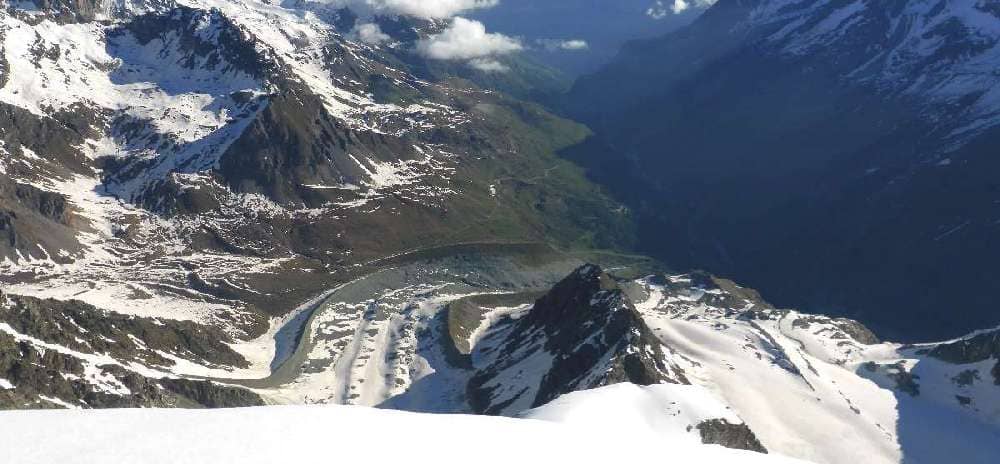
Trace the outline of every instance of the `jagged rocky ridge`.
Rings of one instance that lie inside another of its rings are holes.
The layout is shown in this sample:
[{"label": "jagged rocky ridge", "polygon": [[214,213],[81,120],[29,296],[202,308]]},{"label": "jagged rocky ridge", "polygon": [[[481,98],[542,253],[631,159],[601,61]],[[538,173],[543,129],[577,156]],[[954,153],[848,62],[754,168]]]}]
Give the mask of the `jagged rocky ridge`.
[{"label": "jagged rocky ridge", "polygon": [[[669,361],[668,351],[652,334],[621,288],[597,266],[589,265],[580,268],[554,286],[551,291],[534,302],[530,310],[515,320],[502,321],[479,341],[484,347],[474,347],[472,357],[477,370],[469,385],[469,400],[474,411],[491,414],[509,413],[543,405],[563,394],[620,382],[648,385],[659,383],[688,383],[681,369]],[[528,376],[539,379],[537,386],[516,382],[514,378]]]}]

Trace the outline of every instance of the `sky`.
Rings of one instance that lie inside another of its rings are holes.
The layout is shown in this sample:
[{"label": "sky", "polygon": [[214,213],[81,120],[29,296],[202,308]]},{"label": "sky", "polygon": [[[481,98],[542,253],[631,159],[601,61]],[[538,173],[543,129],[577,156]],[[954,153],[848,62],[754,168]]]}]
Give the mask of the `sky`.
[{"label": "sky", "polygon": [[485,23],[489,29],[520,39],[527,45],[527,52],[546,63],[556,67],[573,76],[591,72],[611,60],[626,41],[663,35],[691,22],[704,9],[688,2],[685,7],[674,10],[661,1],[647,0],[504,0],[495,7],[468,12],[471,17]]},{"label": "sky", "polygon": [[[329,0],[335,4],[351,7],[358,11],[379,14],[401,14],[450,22],[445,30],[418,43],[418,52],[431,59],[461,61],[485,71],[504,71],[504,67],[496,58],[513,53],[526,52],[572,75],[576,75],[592,71],[612,58],[623,43],[629,40],[661,35],[687,24],[703,9],[717,0],[403,0]],[[362,22],[357,25],[354,33],[359,40],[376,44],[390,39],[375,24]]]}]

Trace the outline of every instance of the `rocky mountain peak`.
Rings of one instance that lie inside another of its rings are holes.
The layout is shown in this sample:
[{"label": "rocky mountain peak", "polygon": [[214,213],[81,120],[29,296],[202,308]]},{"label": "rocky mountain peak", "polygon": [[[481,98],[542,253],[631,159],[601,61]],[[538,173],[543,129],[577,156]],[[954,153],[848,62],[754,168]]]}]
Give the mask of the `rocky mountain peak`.
[{"label": "rocky mountain peak", "polygon": [[[538,299],[527,313],[512,321],[500,343],[477,349],[472,357],[484,365],[470,383],[470,398],[474,408],[490,414],[504,414],[542,405],[564,393],[623,382],[645,385],[660,383],[689,383],[683,371],[671,362],[671,351],[654,336],[624,291],[611,276],[595,265],[589,263],[579,268],[554,286],[550,292]],[[537,387],[515,391],[503,380],[514,372],[524,376],[527,371],[541,379]],[[482,363],[482,358],[489,358],[489,362]]]},{"label": "rocky mountain peak", "polygon": [[530,315],[533,324],[547,329],[558,330],[560,324],[568,324],[573,321],[575,325],[581,325],[596,317],[604,317],[624,309],[631,304],[615,281],[597,265],[587,264],[582,266],[553,287],[551,291],[536,302],[535,307]]}]

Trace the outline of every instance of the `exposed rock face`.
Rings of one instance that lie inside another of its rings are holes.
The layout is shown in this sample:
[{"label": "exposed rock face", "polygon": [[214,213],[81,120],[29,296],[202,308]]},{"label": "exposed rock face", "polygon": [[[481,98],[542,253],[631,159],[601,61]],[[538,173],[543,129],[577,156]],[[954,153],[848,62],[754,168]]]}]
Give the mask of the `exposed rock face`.
[{"label": "exposed rock face", "polygon": [[[560,282],[548,293],[537,300],[531,310],[490,336],[499,339],[493,344],[487,343],[472,353],[478,371],[469,384],[468,392],[473,409],[488,414],[500,414],[513,407],[536,407],[568,392],[622,382],[646,385],[663,382],[688,383],[682,369],[670,363],[669,351],[651,332],[624,292],[610,276],[594,265],[585,265]],[[506,385],[504,379],[511,375],[520,378],[531,375],[539,379],[538,387],[522,380],[520,386]]]},{"label": "exposed rock face", "polygon": [[938,345],[927,354],[931,356],[955,364],[966,364],[985,361],[991,359],[997,359],[996,363],[990,371],[996,385],[1000,387],[1000,330],[994,330],[959,340],[951,343]]},{"label": "exposed rock face", "polygon": [[77,22],[82,22],[94,20],[98,14],[102,12],[102,5],[112,0],[31,0],[40,10],[49,14],[51,18],[57,21],[66,23]]},{"label": "exposed rock face", "polygon": [[547,292],[535,290],[526,293],[504,294],[495,295],[491,294],[479,295],[465,298],[449,303],[446,309],[446,319],[448,335],[456,350],[463,355],[468,356],[473,352],[475,341],[472,336],[484,323],[483,318],[492,308],[501,307],[513,307],[525,304],[529,304]]},{"label": "exposed rock face", "polygon": [[887,376],[894,381],[896,385],[896,389],[913,397],[920,396],[920,391],[919,376],[914,374],[902,363],[898,363],[894,367],[890,367],[887,371]]},{"label": "exposed rock face", "polygon": [[149,378],[129,366],[140,365],[166,370],[175,363],[172,356],[209,365],[246,366],[246,361],[226,344],[231,338],[215,329],[188,322],[154,320],[111,314],[79,302],[48,300],[0,294],[0,375],[15,388],[0,391],[0,408],[53,407],[67,406],[93,408],[122,407],[226,407],[264,404],[257,395],[244,389],[220,386],[210,382],[163,378]]},{"label": "exposed rock face", "polygon": [[48,259],[64,263],[81,250],[76,235],[77,231],[88,228],[88,221],[78,218],[63,194],[42,187],[56,178],[65,178],[93,171],[80,151],[85,135],[92,133],[93,114],[84,108],[74,112],[57,113],[50,118],[43,118],[15,106],[0,102],[0,261],[7,259],[16,261],[23,258]]},{"label": "exposed rock face", "polygon": [[[116,18],[125,18],[151,11],[165,11],[177,5],[173,0],[21,0],[19,7],[24,7],[32,13],[26,16],[32,20],[48,19],[61,24],[85,23],[96,20],[108,20]],[[25,14],[20,9],[11,7],[12,14]]]},{"label": "exposed rock face", "polygon": [[793,322],[793,326],[808,329],[811,323],[832,324],[842,332],[838,336],[848,337],[853,340],[864,345],[874,345],[880,343],[878,337],[869,329],[859,322],[844,318],[836,318],[831,320],[825,317],[802,317],[797,319]]},{"label": "exposed rock face", "polygon": [[253,392],[241,388],[221,386],[207,381],[196,381],[181,379],[153,379],[113,364],[95,366],[87,365],[78,358],[53,350],[40,351],[37,347],[27,342],[17,342],[8,334],[0,332],[0,376],[12,384],[13,388],[0,390],[0,410],[7,409],[55,408],[68,407],[93,408],[168,407],[198,408],[203,407],[235,407],[264,405],[263,400]]},{"label": "exposed rock face", "polygon": [[419,159],[420,155],[412,146],[401,139],[380,134],[358,133],[332,118],[327,112],[322,110],[323,104],[319,97],[296,85],[290,85],[288,89],[269,98],[269,103],[243,135],[227,151],[221,160],[220,173],[234,191],[249,193],[260,193],[282,204],[295,204],[317,207],[337,198],[329,196],[338,192],[307,187],[311,185],[358,185],[365,177],[367,167],[351,159],[351,154],[364,153],[380,162],[405,161]]},{"label": "exposed rock face", "polygon": [[483,309],[468,299],[462,300],[449,304],[447,310],[447,323],[448,333],[452,342],[458,352],[464,355],[469,355],[473,349],[471,336],[474,331],[482,322],[481,320]]},{"label": "exposed rock face", "polygon": [[196,381],[185,379],[163,379],[158,382],[166,390],[173,393],[181,398],[187,399],[200,406],[208,408],[222,408],[256,406],[264,406],[264,402],[257,394],[249,390],[241,388],[221,386],[209,381]]},{"label": "exposed rock face", "polygon": [[12,156],[24,161],[20,163],[5,163],[6,174],[12,177],[19,177],[34,180],[44,180],[35,176],[47,172],[58,175],[65,175],[71,173],[91,173],[93,168],[80,149],[86,137],[95,135],[94,126],[97,122],[97,117],[92,110],[82,106],[78,106],[53,114],[49,117],[41,117],[24,109],[4,102],[0,102],[0,150],[8,152]]},{"label": "exposed rock face", "polygon": [[744,423],[736,424],[732,424],[724,419],[710,419],[697,424],[697,428],[701,434],[702,442],[708,444],[716,444],[730,448],[739,449],[743,449],[763,453],[767,453],[767,451],[757,438],[751,429]]},{"label": "exposed rock face", "polygon": [[56,193],[42,190],[30,185],[16,182],[0,173],[0,259],[4,258],[13,259],[19,256],[33,256],[41,259],[49,258],[59,262],[67,262],[67,256],[46,256],[46,250],[63,250],[67,253],[77,251],[79,246],[75,238],[72,226],[74,219],[64,196]]},{"label": "exposed rock face", "polygon": [[945,361],[957,364],[965,364],[983,361],[993,358],[1000,359],[1000,330],[994,330],[950,343],[936,345],[928,354]]},{"label": "exposed rock face", "polygon": [[146,46],[155,40],[167,38],[175,39],[178,43],[172,44],[187,53],[179,64],[183,68],[208,71],[223,76],[237,71],[245,73],[257,79],[262,79],[277,71],[278,64],[268,60],[267,53],[255,50],[253,37],[219,11],[208,11],[184,7],[176,7],[167,14],[152,12],[133,18],[119,28],[111,30],[109,35],[116,36],[131,34],[139,45]]},{"label": "exposed rock face", "polygon": [[174,363],[163,357],[161,353],[168,353],[223,365],[246,366],[246,361],[225,343],[232,342],[232,338],[217,329],[185,321],[153,320],[105,312],[86,304],[72,301],[42,300],[36,298],[19,296],[7,296],[4,304],[0,305],[0,319],[19,333],[82,352],[93,352],[107,354],[117,359],[142,361],[153,364],[168,365]]}]

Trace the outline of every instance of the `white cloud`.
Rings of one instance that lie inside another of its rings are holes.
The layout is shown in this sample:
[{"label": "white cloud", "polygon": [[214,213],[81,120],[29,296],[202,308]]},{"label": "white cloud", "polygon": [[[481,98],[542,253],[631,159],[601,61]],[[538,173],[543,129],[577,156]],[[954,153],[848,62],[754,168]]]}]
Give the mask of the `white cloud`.
[{"label": "white cloud", "polygon": [[439,34],[431,36],[417,43],[417,49],[420,54],[431,59],[444,60],[472,60],[497,56],[522,50],[523,46],[518,40],[498,33],[487,33],[485,25],[478,21],[471,20],[456,16],[448,27]]},{"label": "white cloud", "polygon": [[490,58],[477,58],[469,61],[469,65],[478,70],[485,72],[506,72],[510,69],[505,65],[494,59]]},{"label": "white cloud", "polygon": [[577,39],[570,40],[564,41],[560,44],[560,48],[567,50],[580,50],[590,48],[587,42],[583,40]]},{"label": "white cloud", "polygon": [[385,34],[377,24],[371,23],[366,23],[362,24],[358,24],[352,32],[352,35],[365,44],[378,45],[391,39],[389,35]]},{"label": "white cloud", "polygon": [[383,13],[409,15],[427,19],[441,19],[450,18],[460,13],[472,10],[492,7],[498,4],[500,0],[327,0],[336,5],[355,8],[362,13]]},{"label": "white cloud", "polygon": [[[689,9],[693,6],[699,8],[706,8],[715,4],[717,0],[673,0],[669,7],[669,10],[675,14],[679,14]],[[654,4],[647,10],[646,14],[652,18],[657,20],[662,19],[668,15],[668,7],[663,0],[656,0]]]},{"label": "white cloud", "polygon": [[536,42],[549,51],[566,50],[575,51],[588,49],[589,45],[585,40],[575,39],[569,40],[547,39],[540,39]]},{"label": "white cloud", "polygon": [[[652,18],[658,20],[662,19],[667,16],[668,12],[665,6],[661,0],[657,0],[654,4],[647,9],[646,14]],[[677,0],[682,1],[684,0]]]},{"label": "white cloud", "polygon": [[448,18],[462,12],[477,9],[490,8],[497,5],[500,0],[368,0],[377,3],[383,3],[389,10],[403,14],[408,14],[428,18]]}]

